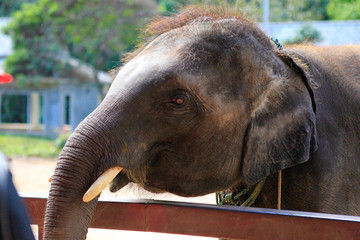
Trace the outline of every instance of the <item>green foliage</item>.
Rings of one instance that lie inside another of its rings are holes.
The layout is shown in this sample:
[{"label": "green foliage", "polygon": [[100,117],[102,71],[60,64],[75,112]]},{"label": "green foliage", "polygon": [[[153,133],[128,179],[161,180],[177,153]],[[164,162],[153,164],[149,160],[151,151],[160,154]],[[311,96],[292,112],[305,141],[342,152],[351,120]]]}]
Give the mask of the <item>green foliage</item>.
[{"label": "green foliage", "polygon": [[21,10],[16,12],[12,16],[13,19],[7,27],[3,29],[5,33],[11,36],[14,44],[14,53],[6,59],[5,64],[6,71],[12,74],[16,77],[20,74],[31,76],[41,75],[44,76],[51,76],[64,67],[53,58],[61,47],[51,29],[51,24],[52,15],[58,10],[58,5],[54,2],[50,0],[40,0],[36,3],[31,4],[27,3],[24,3]]},{"label": "green foliage", "polygon": [[[274,22],[279,21],[292,21],[315,20],[323,20],[328,19],[326,8],[330,0],[307,0],[303,1],[293,0],[270,0],[270,21]],[[204,4],[214,6],[228,7],[230,9],[238,9],[243,12],[251,18],[257,21],[263,21],[263,0],[177,0],[159,0],[159,9],[162,14],[166,15],[175,12],[186,4]]]},{"label": "green foliage", "polygon": [[153,12],[148,9],[156,9],[155,0],[145,2],[138,0],[133,1],[123,0],[80,0],[76,1],[70,0],[40,0],[31,4],[23,4],[21,9],[13,14],[13,20],[4,31],[12,37],[14,45],[14,53],[6,59],[5,66],[6,70],[17,78],[20,74],[28,76],[67,76],[69,72],[67,64],[59,60],[59,56],[72,56],[92,65],[95,69],[108,71],[118,64],[121,54],[125,53],[133,48],[140,31],[138,27],[144,25]]},{"label": "green foliage", "polygon": [[338,20],[345,20],[360,19],[360,0],[330,0],[330,2],[328,6],[327,7],[327,12],[331,19]]},{"label": "green foliage", "polygon": [[170,15],[171,13],[175,13],[187,5],[202,5],[213,6],[222,8],[227,9],[239,9],[239,11],[243,12],[250,16],[254,19],[260,19],[262,12],[262,0],[159,0],[158,8],[160,13],[164,15]]},{"label": "green foliage", "polygon": [[153,12],[148,10],[156,8],[156,4],[151,1],[144,3],[141,1],[122,1],[108,0],[104,1],[94,0],[87,1],[81,0],[72,4],[71,8],[61,10],[66,17],[61,18],[61,24],[58,24],[59,28],[58,35],[62,42],[64,42],[72,55],[86,62],[91,64],[97,68],[106,71],[112,69],[116,63],[120,61],[120,55],[129,51],[135,46],[136,40],[140,32],[139,28],[146,23]]},{"label": "green foliage", "polygon": [[20,9],[22,4],[25,3],[31,3],[37,1],[35,0],[1,0],[0,3],[0,17],[10,17],[12,13]]},{"label": "green foliage", "polygon": [[54,142],[56,141],[47,138],[30,136],[15,136],[3,134],[0,134],[0,150],[6,155],[10,157],[25,156],[29,156],[42,157],[51,158],[59,156],[60,151],[54,147]]},{"label": "green foliage", "polygon": [[70,133],[63,133],[59,135],[56,139],[54,145],[57,150],[61,151],[65,145],[66,142],[70,135]]},{"label": "green foliage", "polygon": [[158,8],[159,12],[165,15],[169,15],[169,13],[175,13],[179,7],[182,7],[182,5],[179,1],[173,0],[159,0],[158,3]]},{"label": "green foliage", "polygon": [[295,21],[318,20],[323,20],[328,19],[326,11],[326,7],[329,1],[330,0],[307,0],[303,1],[293,0],[284,0],[286,1],[278,0],[270,1],[270,22],[287,21]]},{"label": "green foliage", "polygon": [[294,37],[294,38],[286,40],[284,43],[287,44],[292,44],[311,43],[315,43],[321,41],[322,37],[320,32],[314,28],[313,28],[311,24],[305,24],[305,25],[301,27]]}]

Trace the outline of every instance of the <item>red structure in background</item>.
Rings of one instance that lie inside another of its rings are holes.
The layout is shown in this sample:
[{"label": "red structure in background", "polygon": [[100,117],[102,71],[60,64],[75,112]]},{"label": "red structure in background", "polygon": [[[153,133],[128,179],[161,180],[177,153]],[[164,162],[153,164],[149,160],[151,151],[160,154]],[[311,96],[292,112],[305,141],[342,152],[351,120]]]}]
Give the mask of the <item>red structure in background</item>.
[{"label": "red structure in background", "polygon": [[[136,201],[99,201],[90,226],[94,228],[124,230],[157,232],[232,239],[251,240],[288,240],[292,239],[301,240],[360,240],[360,217],[328,214],[267,209],[199,204],[145,200]],[[21,195],[32,219],[30,223],[39,225],[39,240],[42,238],[44,215],[46,204],[46,197],[27,196]]]},{"label": "red structure in background", "polygon": [[0,70],[0,83],[3,84],[12,82],[13,78],[12,75],[8,74],[9,73],[1,72]]}]

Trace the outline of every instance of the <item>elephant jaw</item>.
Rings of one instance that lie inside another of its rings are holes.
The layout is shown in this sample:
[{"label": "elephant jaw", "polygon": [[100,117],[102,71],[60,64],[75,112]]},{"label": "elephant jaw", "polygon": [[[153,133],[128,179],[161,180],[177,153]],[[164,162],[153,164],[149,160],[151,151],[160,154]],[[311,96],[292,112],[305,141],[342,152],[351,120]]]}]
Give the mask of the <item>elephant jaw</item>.
[{"label": "elephant jaw", "polygon": [[118,175],[123,168],[121,167],[113,167],[104,172],[91,186],[84,195],[83,198],[83,202],[88,202],[90,201],[99,195],[108,184]]}]

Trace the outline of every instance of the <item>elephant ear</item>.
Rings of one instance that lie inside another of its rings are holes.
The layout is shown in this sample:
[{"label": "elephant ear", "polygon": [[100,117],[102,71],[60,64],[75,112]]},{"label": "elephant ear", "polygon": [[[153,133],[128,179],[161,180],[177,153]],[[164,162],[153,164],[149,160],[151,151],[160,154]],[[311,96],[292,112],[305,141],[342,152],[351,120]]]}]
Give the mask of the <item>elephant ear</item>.
[{"label": "elephant ear", "polygon": [[315,116],[316,108],[313,91],[310,85],[310,78],[305,69],[292,58],[286,55],[282,55],[281,59],[288,67],[292,73],[278,79],[274,79],[274,82],[282,82],[281,84],[277,83],[275,87],[270,87],[264,94],[267,96],[261,96],[262,101],[261,106],[256,108],[253,113],[253,117],[248,127],[245,139],[245,144],[243,153],[242,172],[245,183],[249,185],[253,185],[265,177],[280,170],[305,162],[309,159],[311,152],[317,149],[316,119]]}]

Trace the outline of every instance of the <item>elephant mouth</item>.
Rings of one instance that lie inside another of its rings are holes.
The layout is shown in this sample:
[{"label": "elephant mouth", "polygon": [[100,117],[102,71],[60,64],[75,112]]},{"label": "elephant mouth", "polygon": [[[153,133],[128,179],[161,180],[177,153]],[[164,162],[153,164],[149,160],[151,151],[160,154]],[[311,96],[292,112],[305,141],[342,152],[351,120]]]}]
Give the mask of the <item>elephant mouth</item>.
[{"label": "elephant mouth", "polygon": [[171,143],[167,142],[163,143],[156,143],[143,155],[141,160],[142,164],[133,169],[126,171],[127,176],[129,180],[139,185],[146,190],[155,193],[161,193],[166,191],[165,186],[152,183],[151,176],[157,175],[159,171],[156,171],[157,165],[161,162],[168,160],[170,161],[171,157],[178,154],[171,149]]},{"label": "elephant mouth", "polygon": [[[84,203],[90,201],[100,194],[102,190],[110,183],[110,192],[116,192],[122,188],[130,182],[134,182],[146,190],[155,193],[162,193],[167,192],[168,187],[166,181],[152,181],[158,177],[153,178],[150,176],[156,176],[158,171],[154,172],[158,163],[166,161],[170,162],[173,157],[178,157],[178,154],[172,150],[170,142],[155,143],[148,151],[143,154],[139,162],[142,163],[131,169],[124,169],[118,166],[110,168],[106,171],[96,180],[85,194],[83,198]],[[171,168],[166,170],[171,171]]]},{"label": "elephant mouth", "polygon": [[174,150],[174,145],[170,142],[157,142],[143,155],[141,160],[142,164],[131,170],[126,170],[126,174],[129,180],[130,181],[135,183],[144,189],[153,193],[161,193],[168,192],[175,193],[171,190],[174,188],[173,184],[175,184],[179,176],[178,166],[176,162],[184,163],[185,156],[181,153]]}]

